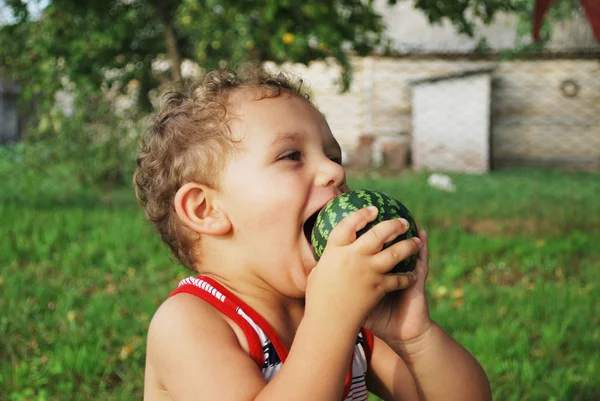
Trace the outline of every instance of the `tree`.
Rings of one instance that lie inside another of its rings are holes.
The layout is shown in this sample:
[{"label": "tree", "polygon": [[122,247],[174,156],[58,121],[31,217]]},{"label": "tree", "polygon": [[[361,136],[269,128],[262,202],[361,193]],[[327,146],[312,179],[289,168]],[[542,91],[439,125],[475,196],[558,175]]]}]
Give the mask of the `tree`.
[{"label": "tree", "polygon": [[[470,36],[474,36],[474,24],[478,21],[488,24],[492,22],[496,14],[500,12],[515,12],[518,8],[518,0],[414,0],[414,4],[415,8],[422,10],[432,24],[439,23],[447,19],[462,33]],[[398,0],[391,0],[390,4],[396,4]]]},{"label": "tree", "polygon": [[[14,23],[0,27],[0,65],[22,84],[26,101],[38,93],[49,100],[65,83],[65,78],[73,85],[98,91],[103,87],[119,83],[122,90],[131,79],[140,83],[139,98],[141,107],[149,108],[147,93],[164,81],[178,82],[182,81],[181,60],[190,59],[209,69],[225,65],[237,65],[245,61],[292,61],[306,64],[314,60],[332,58],[342,66],[342,84],[347,89],[351,78],[348,50],[362,56],[376,49],[385,50],[384,28],[380,16],[373,10],[372,1],[352,0],[338,0],[328,4],[318,0],[295,1],[291,0],[49,0],[39,19],[34,19],[27,10],[27,4],[41,0],[6,0],[6,4],[14,16]],[[497,11],[515,11],[519,1],[491,0],[456,1],[444,0],[415,0],[415,7],[424,11],[433,24],[447,18],[463,33],[473,36],[473,22],[479,20],[489,24]],[[154,74],[151,65],[159,59],[169,60],[169,75]],[[394,5],[398,0],[389,0]]]},{"label": "tree", "polygon": [[[128,111],[134,119],[151,109],[150,94],[161,86],[182,84],[182,60],[189,59],[206,69],[238,65],[245,61],[291,61],[307,64],[314,60],[334,59],[342,68],[342,89],[348,88],[351,80],[350,53],[364,55],[374,51],[384,52],[387,47],[382,19],[373,9],[373,0],[336,0],[328,3],[317,0],[4,0],[13,17],[9,23],[0,27],[0,71],[20,83],[29,141],[54,140],[58,152],[68,144],[81,143],[65,154],[53,154],[54,159],[74,162],[74,154],[86,162],[92,151],[106,157],[94,164],[98,166],[121,166],[122,153],[106,159],[113,152],[111,147],[123,143],[122,136],[129,138],[131,127],[120,123],[125,119],[111,103],[120,93],[136,97],[135,106]],[[415,0],[414,6],[424,11],[433,24],[449,19],[463,33],[473,35],[474,21],[491,22],[496,12],[517,10],[526,0]],[[77,113],[66,117],[56,105],[56,93],[64,89],[74,95]],[[93,175],[92,180],[115,180],[115,172],[103,167]],[[43,10],[39,16],[31,15],[27,7],[34,3]],[[88,174],[87,170],[77,169],[80,174]],[[392,5],[398,0],[387,0]]]},{"label": "tree", "polygon": [[[330,8],[315,0],[300,2],[288,0],[37,0],[37,4],[47,3],[40,16],[31,15],[26,7],[36,0],[8,0],[4,3],[13,16],[9,23],[0,27],[0,71],[21,84],[21,95],[26,126],[27,149],[39,151],[29,159],[46,166],[56,162],[72,164],[73,169],[83,180],[95,182],[124,181],[130,172],[122,168],[134,164],[122,162],[135,142],[131,138],[135,125],[129,124],[151,109],[150,93],[161,86],[181,84],[181,61],[189,58],[207,69],[225,65],[234,66],[246,61],[260,62],[266,60],[308,62],[332,57],[343,66],[342,82],[347,87],[350,81],[350,64],[346,51],[350,48],[363,55],[382,43],[383,24],[369,2],[358,0],[339,0]],[[74,113],[68,116],[56,104],[56,93],[67,90],[75,99]],[[137,96],[135,106],[125,111],[113,107],[118,94]]]},{"label": "tree", "polygon": [[[584,10],[597,42],[600,43],[600,2],[593,0],[578,0]],[[540,41],[540,31],[544,18],[550,7],[556,0],[536,0],[534,12],[534,20],[532,34],[536,41]],[[568,6],[574,7],[573,2],[569,2]],[[562,1],[562,5],[566,4]]]},{"label": "tree", "polygon": [[[52,103],[56,90],[75,87],[85,91],[100,91],[102,87],[118,81],[126,83],[134,79],[141,83],[144,90],[154,87],[156,83],[150,73],[153,60],[165,50],[165,38],[172,33],[168,26],[163,30],[153,8],[147,2],[129,1],[97,1],[57,0],[49,2],[39,19],[32,19],[27,10],[25,2],[21,0],[11,0],[8,4],[13,10],[16,23],[0,27],[0,61],[11,76],[22,84],[24,101],[30,101],[35,95]],[[149,105],[142,95],[142,106]],[[168,13],[170,9],[166,5],[163,12]],[[49,106],[43,103],[42,108]]]},{"label": "tree", "polygon": [[[316,0],[303,2],[270,0],[254,1],[215,0],[211,1],[187,0],[51,0],[39,20],[32,20],[23,0],[12,0],[7,3],[15,15],[15,23],[0,28],[0,61],[11,75],[21,82],[27,99],[40,92],[50,98],[65,82],[58,77],[65,77],[76,86],[87,85],[92,90],[100,90],[103,85],[112,85],[117,81],[125,83],[134,79],[141,84],[140,105],[148,107],[147,92],[165,80],[181,82],[181,59],[190,59],[196,61],[206,68],[228,65],[236,65],[244,61],[295,61],[304,63],[333,56],[344,68],[344,84],[348,85],[350,68],[346,51],[349,46],[361,55],[380,45],[383,28],[380,17],[374,12],[370,4],[357,0],[339,1],[335,7],[329,7]],[[170,63],[169,76],[158,76],[152,72],[152,63],[161,59],[168,59]]]}]

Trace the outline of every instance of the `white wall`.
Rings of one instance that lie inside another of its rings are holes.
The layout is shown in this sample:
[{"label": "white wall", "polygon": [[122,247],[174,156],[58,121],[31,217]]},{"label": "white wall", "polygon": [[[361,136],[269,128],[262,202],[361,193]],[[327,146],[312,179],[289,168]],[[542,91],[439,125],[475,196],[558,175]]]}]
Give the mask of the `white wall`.
[{"label": "white wall", "polygon": [[[514,48],[517,37],[516,28],[517,19],[513,16],[501,13],[497,14],[493,22],[487,26],[481,23],[477,24],[474,38],[459,34],[454,26],[446,20],[440,25],[431,25],[423,12],[413,7],[413,1],[400,1],[394,6],[387,6],[387,0],[375,0],[375,8],[382,16],[387,28],[387,34],[393,41],[395,50],[402,53],[415,52],[468,52],[474,49],[481,37],[485,38],[489,46],[495,50],[509,49]],[[582,16],[576,16],[573,20],[556,25],[551,42],[548,49],[555,50],[600,48],[594,39],[592,31],[586,19]],[[525,39],[530,40],[528,35]]]},{"label": "white wall", "polygon": [[487,172],[489,168],[491,81],[490,72],[475,75],[447,78],[437,81],[426,81],[416,84],[413,89],[413,106],[412,121],[413,125],[412,140],[413,167],[418,170],[445,171],[477,173]]},{"label": "white wall", "polygon": [[[285,68],[303,76],[310,86],[313,100],[326,117],[343,150],[350,154],[356,151],[361,136],[375,136],[374,149],[379,149],[383,143],[410,140],[413,134],[413,122],[412,81],[445,74],[454,74],[469,70],[495,67],[492,78],[492,98],[491,157],[495,167],[535,164],[539,162],[577,164],[586,168],[600,167],[600,69],[596,60],[523,60],[494,63],[461,59],[425,59],[368,57],[352,59],[355,75],[349,92],[342,94],[334,83],[339,70],[322,62],[313,63],[308,67],[300,65],[286,65]],[[560,87],[571,80],[580,88],[574,97],[565,96]],[[451,90],[451,94],[456,102],[461,102],[462,90]]]}]

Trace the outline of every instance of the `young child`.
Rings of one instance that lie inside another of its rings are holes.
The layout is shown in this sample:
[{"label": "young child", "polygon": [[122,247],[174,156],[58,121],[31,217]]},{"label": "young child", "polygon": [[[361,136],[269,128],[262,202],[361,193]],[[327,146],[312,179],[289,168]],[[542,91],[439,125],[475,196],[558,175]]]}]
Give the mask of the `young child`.
[{"label": "young child", "polygon": [[[383,244],[407,230],[405,220],[383,221],[357,239],[356,232],[376,217],[377,209],[365,208],[348,216],[333,230],[322,258],[316,264],[309,245],[310,218],[338,194],[349,190],[341,162],[341,150],[322,115],[301,92],[300,86],[281,75],[272,76],[257,67],[247,67],[240,72],[212,71],[189,95],[171,94],[141,144],[135,180],[136,195],[147,216],[178,259],[199,276],[183,280],[155,314],[149,327],[144,396],[145,401],[255,400],[318,401],[367,400],[369,391],[386,400],[491,400],[488,378],[474,357],[430,319],[425,289],[428,266],[427,236],[422,230],[419,238],[402,241],[382,251]],[[400,261],[419,251],[415,274],[385,274]]]}]

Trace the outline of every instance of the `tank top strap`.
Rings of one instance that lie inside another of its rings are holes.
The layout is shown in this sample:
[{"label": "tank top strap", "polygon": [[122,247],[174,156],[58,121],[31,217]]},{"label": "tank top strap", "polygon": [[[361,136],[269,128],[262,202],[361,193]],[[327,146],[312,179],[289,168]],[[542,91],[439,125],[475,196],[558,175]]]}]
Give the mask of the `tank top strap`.
[{"label": "tank top strap", "polygon": [[[278,363],[282,364],[286,359],[289,352],[271,325],[259,314],[217,281],[209,277],[200,275],[196,277],[189,277],[181,281],[178,286],[169,296],[174,296],[181,293],[193,295],[204,300],[235,322],[242,329],[250,347],[250,356],[262,370],[266,380],[270,380],[280,367],[265,372],[265,365],[269,365],[268,351],[263,348],[263,343],[261,336],[266,337],[267,343],[272,345],[278,357]],[[367,395],[365,384],[365,375],[370,363],[374,341],[373,334],[365,328],[361,328],[353,354],[352,360],[363,360],[357,366],[365,366],[355,373],[353,368],[354,362],[350,366],[345,380],[342,400],[366,399]],[[356,391],[364,387],[358,399]],[[364,358],[360,356],[364,351]]]},{"label": "tank top strap", "polygon": [[209,303],[223,314],[234,321],[242,330],[248,342],[250,356],[260,369],[263,365],[263,350],[261,341],[257,332],[252,326],[238,311],[239,306],[236,304],[235,300],[229,292],[213,280],[202,276],[190,277],[182,280],[174,291],[171,292],[170,297],[183,293],[189,294],[197,297]]},{"label": "tank top strap", "polygon": [[364,350],[367,363],[368,366],[370,366],[371,358],[373,350],[374,344],[374,337],[372,333],[367,329],[363,327],[361,330],[361,333],[363,337],[364,341],[362,344]]}]

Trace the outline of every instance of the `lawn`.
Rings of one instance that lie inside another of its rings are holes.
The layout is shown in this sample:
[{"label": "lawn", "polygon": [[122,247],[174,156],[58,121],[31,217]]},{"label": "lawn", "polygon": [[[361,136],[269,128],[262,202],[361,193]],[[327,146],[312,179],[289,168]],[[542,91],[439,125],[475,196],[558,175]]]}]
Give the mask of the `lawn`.
[{"label": "lawn", "polygon": [[[395,177],[352,176],[350,186],[383,190],[401,200],[412,210],[419,224],[430,233],[432,273],[428,284],[433,317],[479,358],[489,375],[496,400],[600,400],[600,273],[600,178],[599,174],[532,170],[507,170],[480,176],[451,174],[458,190],[452,194],[428,187],[426,174],[410,173]],[[0,400],[125,400],[142,399],[145,333],[152,314],[187,271],[173,264],[164,246],[144,220],[129,189],[94,191],[81,189],[66,170],[55,168],[32,174],[20,173],[16,161],[3,155],[0,168]]]}]

